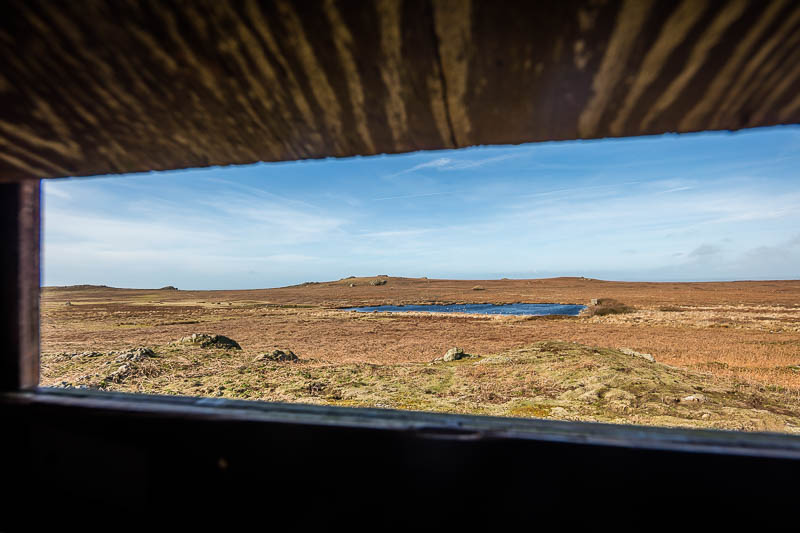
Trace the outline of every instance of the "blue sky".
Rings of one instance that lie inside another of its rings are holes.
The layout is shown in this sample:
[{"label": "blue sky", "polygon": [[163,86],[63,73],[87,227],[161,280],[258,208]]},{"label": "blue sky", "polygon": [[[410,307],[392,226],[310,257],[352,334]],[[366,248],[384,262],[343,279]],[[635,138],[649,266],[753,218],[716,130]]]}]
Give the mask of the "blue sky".
[{"label": "blue sky", "polygon": [[470,279],[546,277],[566,275],[618,280],[655,280],[797,279],[800,275],[800,127],[776,127],[739,132],[645,137],[629,139],[548,143],[230,167],[46,181],[43,190],[43,285],[63,285],[87,283],[139,288],[174,285],[184,289],[260,288],[375,274]]}]

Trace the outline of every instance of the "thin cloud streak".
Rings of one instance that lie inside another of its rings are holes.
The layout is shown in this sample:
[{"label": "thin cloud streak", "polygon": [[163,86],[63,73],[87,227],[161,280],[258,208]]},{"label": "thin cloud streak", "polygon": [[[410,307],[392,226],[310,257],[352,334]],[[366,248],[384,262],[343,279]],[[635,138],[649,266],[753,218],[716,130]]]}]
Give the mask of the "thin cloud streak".
[{"label": "thin cloud streak", "polygon": [[379,198],[373,198],[372,201],[383,201],[403,199],[418,198],[438,196],[447,195],[451,195],[455,193],[451,192],[436,192],[438,193],[418,194],[413,194],[396,196]]}]

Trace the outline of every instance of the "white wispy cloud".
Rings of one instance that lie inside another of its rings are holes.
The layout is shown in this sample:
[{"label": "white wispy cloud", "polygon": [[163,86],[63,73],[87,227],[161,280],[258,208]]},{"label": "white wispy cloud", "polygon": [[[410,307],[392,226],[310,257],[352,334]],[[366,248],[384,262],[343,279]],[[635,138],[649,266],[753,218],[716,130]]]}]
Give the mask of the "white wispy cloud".
[{"label": "white wispy cloud", "polygon": [[524,156],[524,152],[515,154],[506,154],[495,156],[480,158],[461,159],[461,158],[442,157],[434,159],[388,175],[385,177],[394,177],[427,169],[435,169],[439,171],[451,171],[472,169],[499,162]]},{"label": "white wispy cloud", "polygon": [[453,194],[453,192],[434,192],[436,193],[414,194],[400,195],[396,196],[376,198],[372,199],[375,201],[382,201],[402,199],[420,198],[447,195]]}]

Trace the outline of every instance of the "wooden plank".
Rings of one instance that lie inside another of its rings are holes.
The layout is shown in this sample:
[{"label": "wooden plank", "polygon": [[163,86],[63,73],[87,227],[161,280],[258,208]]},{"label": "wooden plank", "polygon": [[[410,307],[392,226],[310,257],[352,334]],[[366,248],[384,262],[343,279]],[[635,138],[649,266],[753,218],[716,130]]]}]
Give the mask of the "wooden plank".
[{"label": "wooden plank", "polygon": [[94,1],[8,0],[0,3],[0,175],[16,179],[136,172],[205,166],[403,152],[479,145],[748,128],[800,122],[800,3],[785,0],[653,1],[386,0],[378,1],[290,0]]},{"label": "wooden plank", "polygon": [[39,380],[39,301],[40,279],[39,269],[40,219],[40,181],[29,180],[19,183],[0,183],[0,238],[3,248],[0,258],[0,336],[3,340],[3,347],[0,353],[0,391],[36,388]]}]

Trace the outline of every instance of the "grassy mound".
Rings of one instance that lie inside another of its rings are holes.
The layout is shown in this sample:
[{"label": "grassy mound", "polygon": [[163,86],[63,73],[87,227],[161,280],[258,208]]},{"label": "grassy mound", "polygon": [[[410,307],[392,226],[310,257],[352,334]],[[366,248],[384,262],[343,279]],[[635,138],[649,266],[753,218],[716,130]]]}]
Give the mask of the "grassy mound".
[{"label": "grassy mound", "polygon": [[603,316],[613,314],[621,314],[634,312],[635,308],[611,298],[598,299],[598,304],[587,307],[586,309],[582,314],[585,316]]}]

